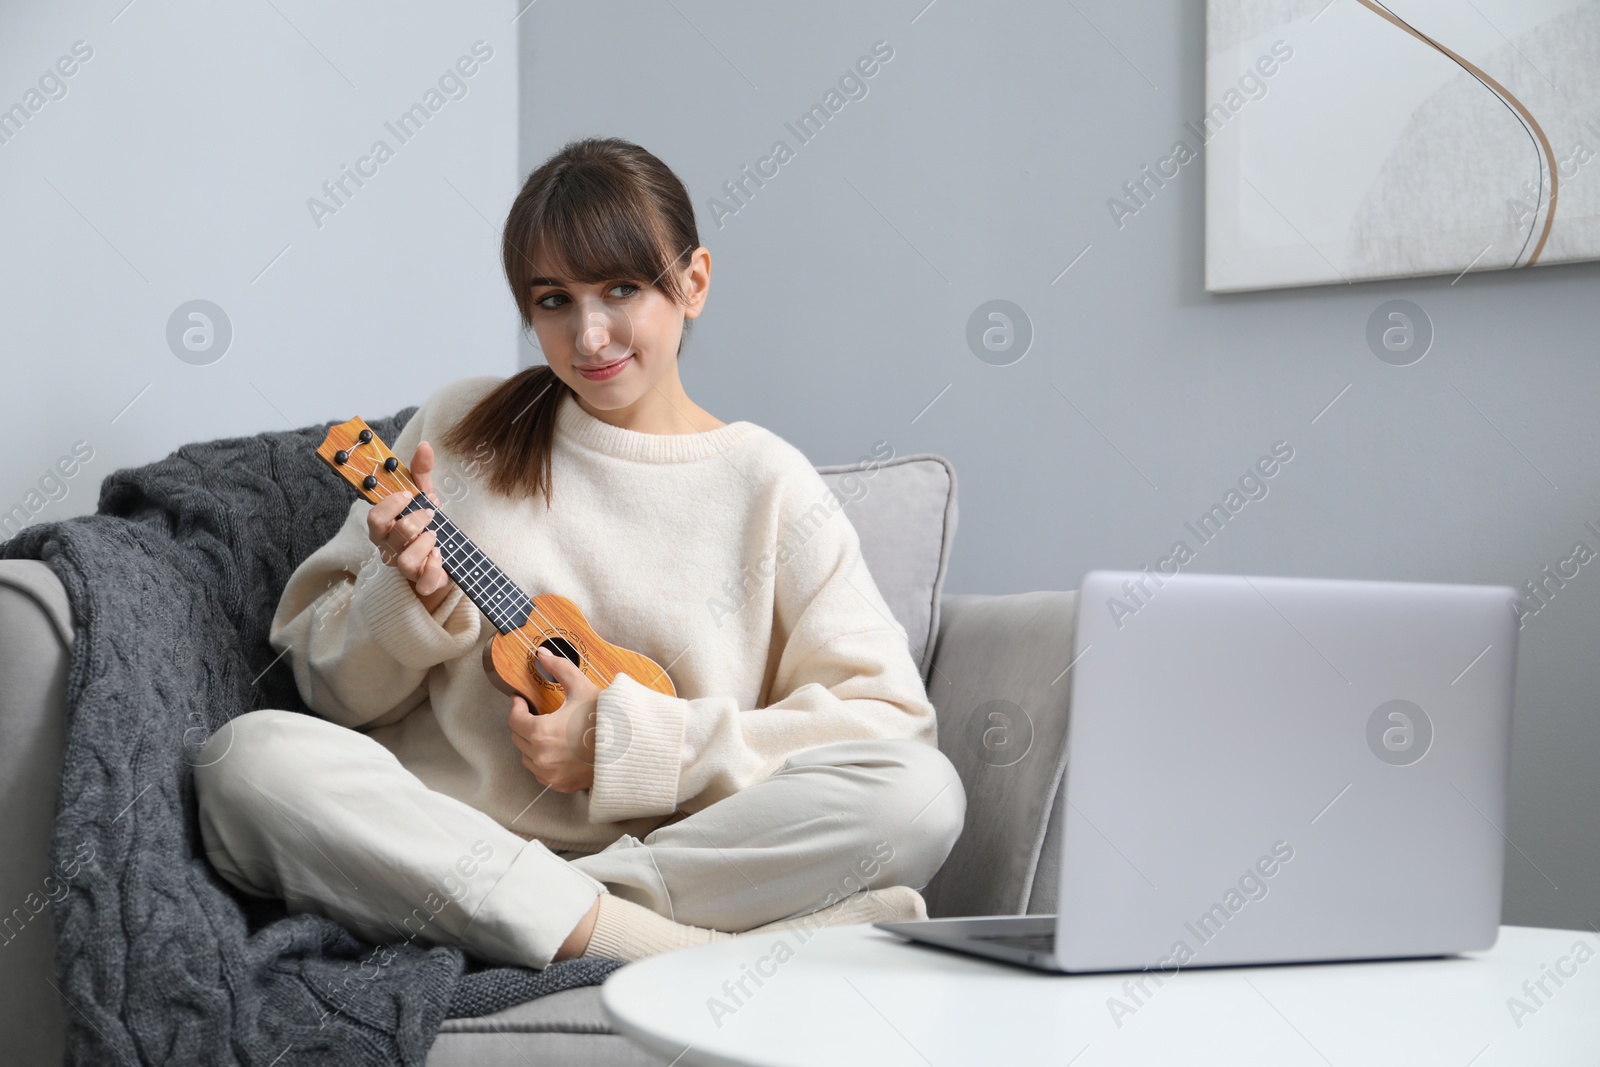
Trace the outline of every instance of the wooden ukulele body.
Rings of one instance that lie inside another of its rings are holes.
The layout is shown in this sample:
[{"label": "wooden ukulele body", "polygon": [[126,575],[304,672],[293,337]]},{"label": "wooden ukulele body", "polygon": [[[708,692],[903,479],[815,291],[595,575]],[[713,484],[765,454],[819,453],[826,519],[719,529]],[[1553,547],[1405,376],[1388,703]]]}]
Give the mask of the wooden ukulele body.
[{"label": "wooden ukulele body", "polygon": [[542,594],[531,598],[536,609],[524,626],[506,633],[497,633],[484,650],[484,667],[493,686],[510,696],[523,695],[534,714],[547,714],[560,708],[566,699],[564,687],[546,677],[534,662],[534,651],[542,645],[574,662],[598,688],[604,689],[619,672],[664,695],[677,696],[667,672],[647,656],[606,642],[597,635],[573,600],[554,594]]}]

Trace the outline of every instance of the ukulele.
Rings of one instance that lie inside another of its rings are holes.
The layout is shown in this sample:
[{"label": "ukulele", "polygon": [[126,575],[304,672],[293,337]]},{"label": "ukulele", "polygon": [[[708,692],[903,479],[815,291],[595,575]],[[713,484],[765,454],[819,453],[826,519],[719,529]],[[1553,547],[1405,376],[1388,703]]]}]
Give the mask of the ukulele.
[{"label": "ukulele", "polygon": [[645,655],[606,642],[598,636],[574,602],[555,593],[529,597],[494,563],[415,484],[408,469],[359,417],[331,427],[317,453],[372,504],[398,491],[412,498],[400,515],[431,508],[434,514],[427,528],[435,531],[444,571],[499,631],[484,649],[484,668],[493,686],[510,696],[522,695],[537,715],[559,710],[565,699],[564,687],[546,676],[535,662],[535,650],[542,646],[570,661],[601,689],[609,685],[619,670],[661,694],[677,696],[667,672]]}]

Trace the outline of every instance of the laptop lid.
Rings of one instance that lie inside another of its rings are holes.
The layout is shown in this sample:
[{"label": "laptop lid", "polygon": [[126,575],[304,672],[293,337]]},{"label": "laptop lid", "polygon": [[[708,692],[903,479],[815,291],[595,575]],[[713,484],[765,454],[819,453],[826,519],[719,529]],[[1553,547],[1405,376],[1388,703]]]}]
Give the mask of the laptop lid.
[{"label": "laptop lid", "polygon": [[1062,838],[1056,955],[1065,970],[1102,970],[1446,954],[1490,947],[1500,922],[1510,724],[1517,629],[1510,587],[1133,572],[1094,571],[1082,581],[1074,654]]}]

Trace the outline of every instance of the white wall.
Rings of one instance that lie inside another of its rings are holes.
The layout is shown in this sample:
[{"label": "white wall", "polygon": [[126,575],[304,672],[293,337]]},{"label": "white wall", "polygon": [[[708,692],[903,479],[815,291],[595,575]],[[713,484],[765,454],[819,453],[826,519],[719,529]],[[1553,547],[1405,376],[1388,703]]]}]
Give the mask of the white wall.
[{"label": "white wall", "polygon": [[[507,0],[398,4],[280,0],[238,3],[109,0],[75,5],[12,2],[0,6],[0,108],[38,106],[26,119],[0,114],[0,349],[4,354],[5,449],[0,454],[0,514],[21,504],[33,522],[93,512],[100,479],[116,467],[148,463],[186,442],[394,412],[453,377],[515,370],[518,323],[498,266],[498,226],[517,187],[515,7]],[[213,302],[231,320],[232,344],[220,359],[200,366],[177,358],[167,342],[168,319],[179,306],[197,298]],[[333,214],[315,220],[306,202],[360,160],[381,138],[393,152]],[[423,95],[478,41],[484,59],[430,102]],[[386,128],[414,103],[437,106],[406,144]],[[58,484],[47,477],[76,444],[94,457]],[[89,58],[30,98],[77,42]]]}]

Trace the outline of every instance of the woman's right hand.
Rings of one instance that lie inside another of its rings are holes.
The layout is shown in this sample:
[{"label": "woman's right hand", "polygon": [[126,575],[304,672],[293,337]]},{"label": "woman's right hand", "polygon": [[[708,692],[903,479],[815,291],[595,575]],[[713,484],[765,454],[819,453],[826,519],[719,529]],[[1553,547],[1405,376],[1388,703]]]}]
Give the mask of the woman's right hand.
[{"label": "woman's right hand", "polygon": [[[436,513],[426,507],[400,518],[400,512],[410,504],[414,494],[395,491],[369,509],[367,521],[369,538],[378,549],[383,562],[398,569],[410,582],[427,610],[432,611],[446,598],[453,584],[444,570],[435,532],[426,528]],[[431,471],[434,465],[434,455],[430,444],[424,441],[418,445],[411,467],[411,473],[416,486],[431,499],[435,499]]]}]

